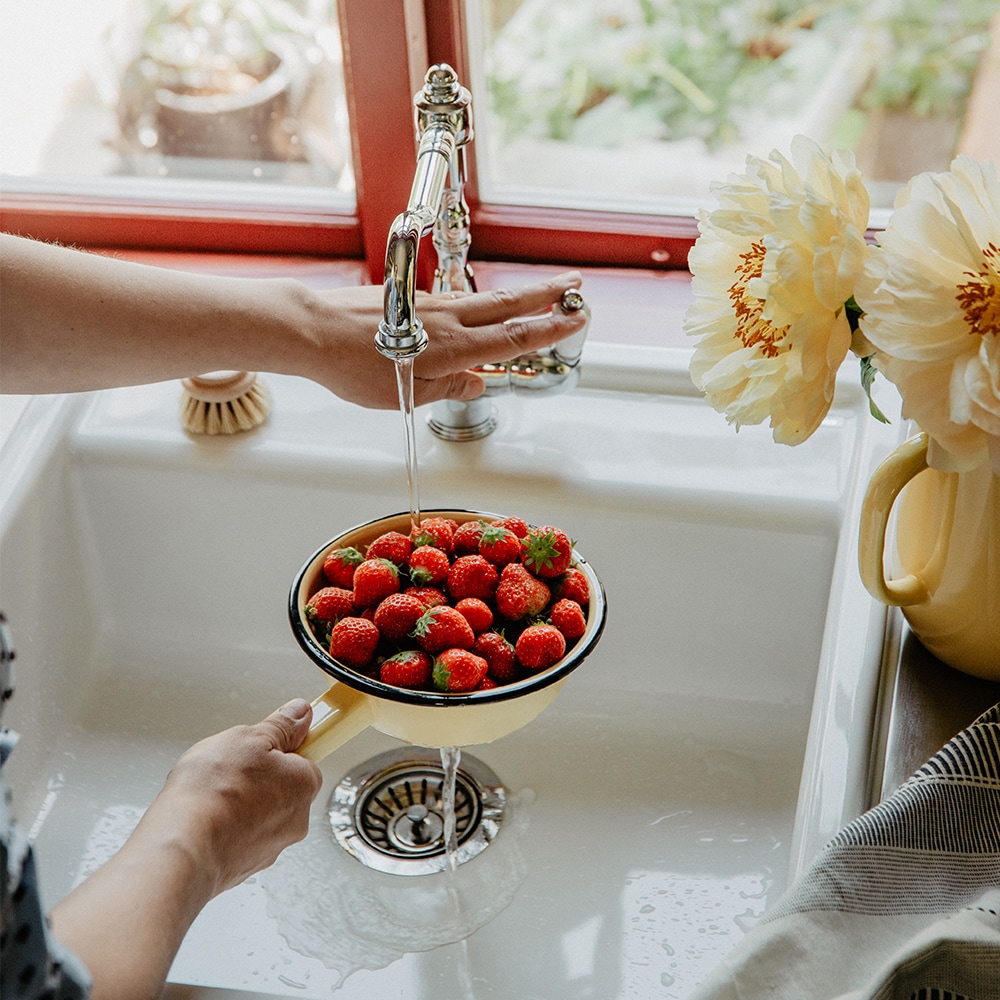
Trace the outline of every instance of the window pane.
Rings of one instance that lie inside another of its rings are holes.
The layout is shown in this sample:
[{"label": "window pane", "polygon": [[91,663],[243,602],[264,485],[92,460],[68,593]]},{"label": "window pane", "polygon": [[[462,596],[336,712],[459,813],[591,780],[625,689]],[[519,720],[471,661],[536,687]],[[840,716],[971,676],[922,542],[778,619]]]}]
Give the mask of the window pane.
[{"label": "window pane", "polygon": [[226,203],[311,204],[353,209],[354,187],[340,45],[334,0],[21,0],[0,0],[0,166],[6,188]]},{"label": "window pane", "polygon": [[989,46],[989,24],[1000,8],[998,0],[783,0],[468,0],[477,124],[477,160],[483,201],[603,208],[642,212],[686,212],[705,201],[710,183],[743,168],[747,153],[765,156],[774,148],[787,152],[793,134],[808,133],[828,148],[854,148],[877,205],[888,206],[902,182],[923,169],[946,169],[955,149],[976,70]]}]

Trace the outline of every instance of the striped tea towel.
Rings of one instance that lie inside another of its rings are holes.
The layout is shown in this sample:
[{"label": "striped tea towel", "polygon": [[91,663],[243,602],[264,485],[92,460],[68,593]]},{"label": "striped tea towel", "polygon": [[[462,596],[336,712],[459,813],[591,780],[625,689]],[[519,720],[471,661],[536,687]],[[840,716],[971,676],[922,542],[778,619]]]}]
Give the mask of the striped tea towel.
[{"label": "striped tea towel", "polygon": [[717,969],[691,1000],[1000,1000],[1000,703],[951,740],[891,796],[842,830]]}]

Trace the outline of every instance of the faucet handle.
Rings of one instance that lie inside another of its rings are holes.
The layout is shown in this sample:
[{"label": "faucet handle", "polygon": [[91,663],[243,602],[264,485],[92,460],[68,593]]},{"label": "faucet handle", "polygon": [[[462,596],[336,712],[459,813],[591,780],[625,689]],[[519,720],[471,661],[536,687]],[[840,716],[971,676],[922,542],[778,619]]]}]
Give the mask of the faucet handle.
[{"label": "faucet handle", "polygon": [[508,361],[480,366],[473,369],[485,382],[485,394],[469,402],[444,400],[434,404],[428,423],[433,433],[440,438],[451,441],[469,441],[484,437],[493,431],[497,422],[496,411],[491,402],[493,397],[510,392],[531,395],[550,395],[571,390],[579,381],[579,364],[589,328],[590,310],[581,293],[573,288],[563,293],[558,306],[565,314],[584,310],[588,321],[580,331],[542,351],[530,352]]},{"label": "faucet handle", "polygon": [[564,314],[576,313],[583,310],[587,318],[587,322],[579,332],[556,343],[552,348],[552,354],[560,362],[575,367],[580,361],[589,328],[590,310],[581,292],[577,289],[566,289],[560,298],[559,307]]}]

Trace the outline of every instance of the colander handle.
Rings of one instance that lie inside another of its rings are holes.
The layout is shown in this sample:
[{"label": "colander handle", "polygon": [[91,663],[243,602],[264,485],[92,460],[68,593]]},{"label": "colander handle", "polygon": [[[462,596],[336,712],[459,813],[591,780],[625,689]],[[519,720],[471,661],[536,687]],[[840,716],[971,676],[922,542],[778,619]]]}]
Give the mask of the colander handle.
[{"label": "colander handle", "polygon": [[334,683],[329,689],[313,701],[313,720],[310,730],[297,753],[317,763],[368,727],[375,718],[371,698],[343,683]]}]

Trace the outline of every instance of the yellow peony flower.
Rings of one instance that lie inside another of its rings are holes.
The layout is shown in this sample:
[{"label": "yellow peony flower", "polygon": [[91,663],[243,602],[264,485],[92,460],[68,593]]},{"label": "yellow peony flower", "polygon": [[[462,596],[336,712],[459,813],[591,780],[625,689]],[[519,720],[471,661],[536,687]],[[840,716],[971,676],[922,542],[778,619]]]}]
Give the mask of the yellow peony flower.
[{"label": "yellow peony flower", "polygon": [[914,178],[897,198],[894,211],[878,247],[871,248],[854,296],[862,309],[861,330],[876,350],[875,365],[901,391],[903,416],[915,420],[931,437],[930,463],[943,471],[971,468],[990,458],[994,469],[1000,474],[1000,189],[995,168],[958,156],[949,173],[926,173]]},{"label": "yellow peony flower", "polygon": [[869,198],[850,152],[827,157],[812,140],[798,135],[792,142],[790,161],[774,150],[768,160],[748,156],[746,174],[731,175],[725,184],[712,185],[720,208],[700,213],[700,235],[689,256],[695,300],[685,316],[684,332],[699,339],[690,367],[692,378],[709,402],[737,426],[760,423],[769,418],[775,442],[794,445],[808,438],[824,419],[832,401],[837,370],[851,345],[852,336],[845,308],[865,260]]}]

